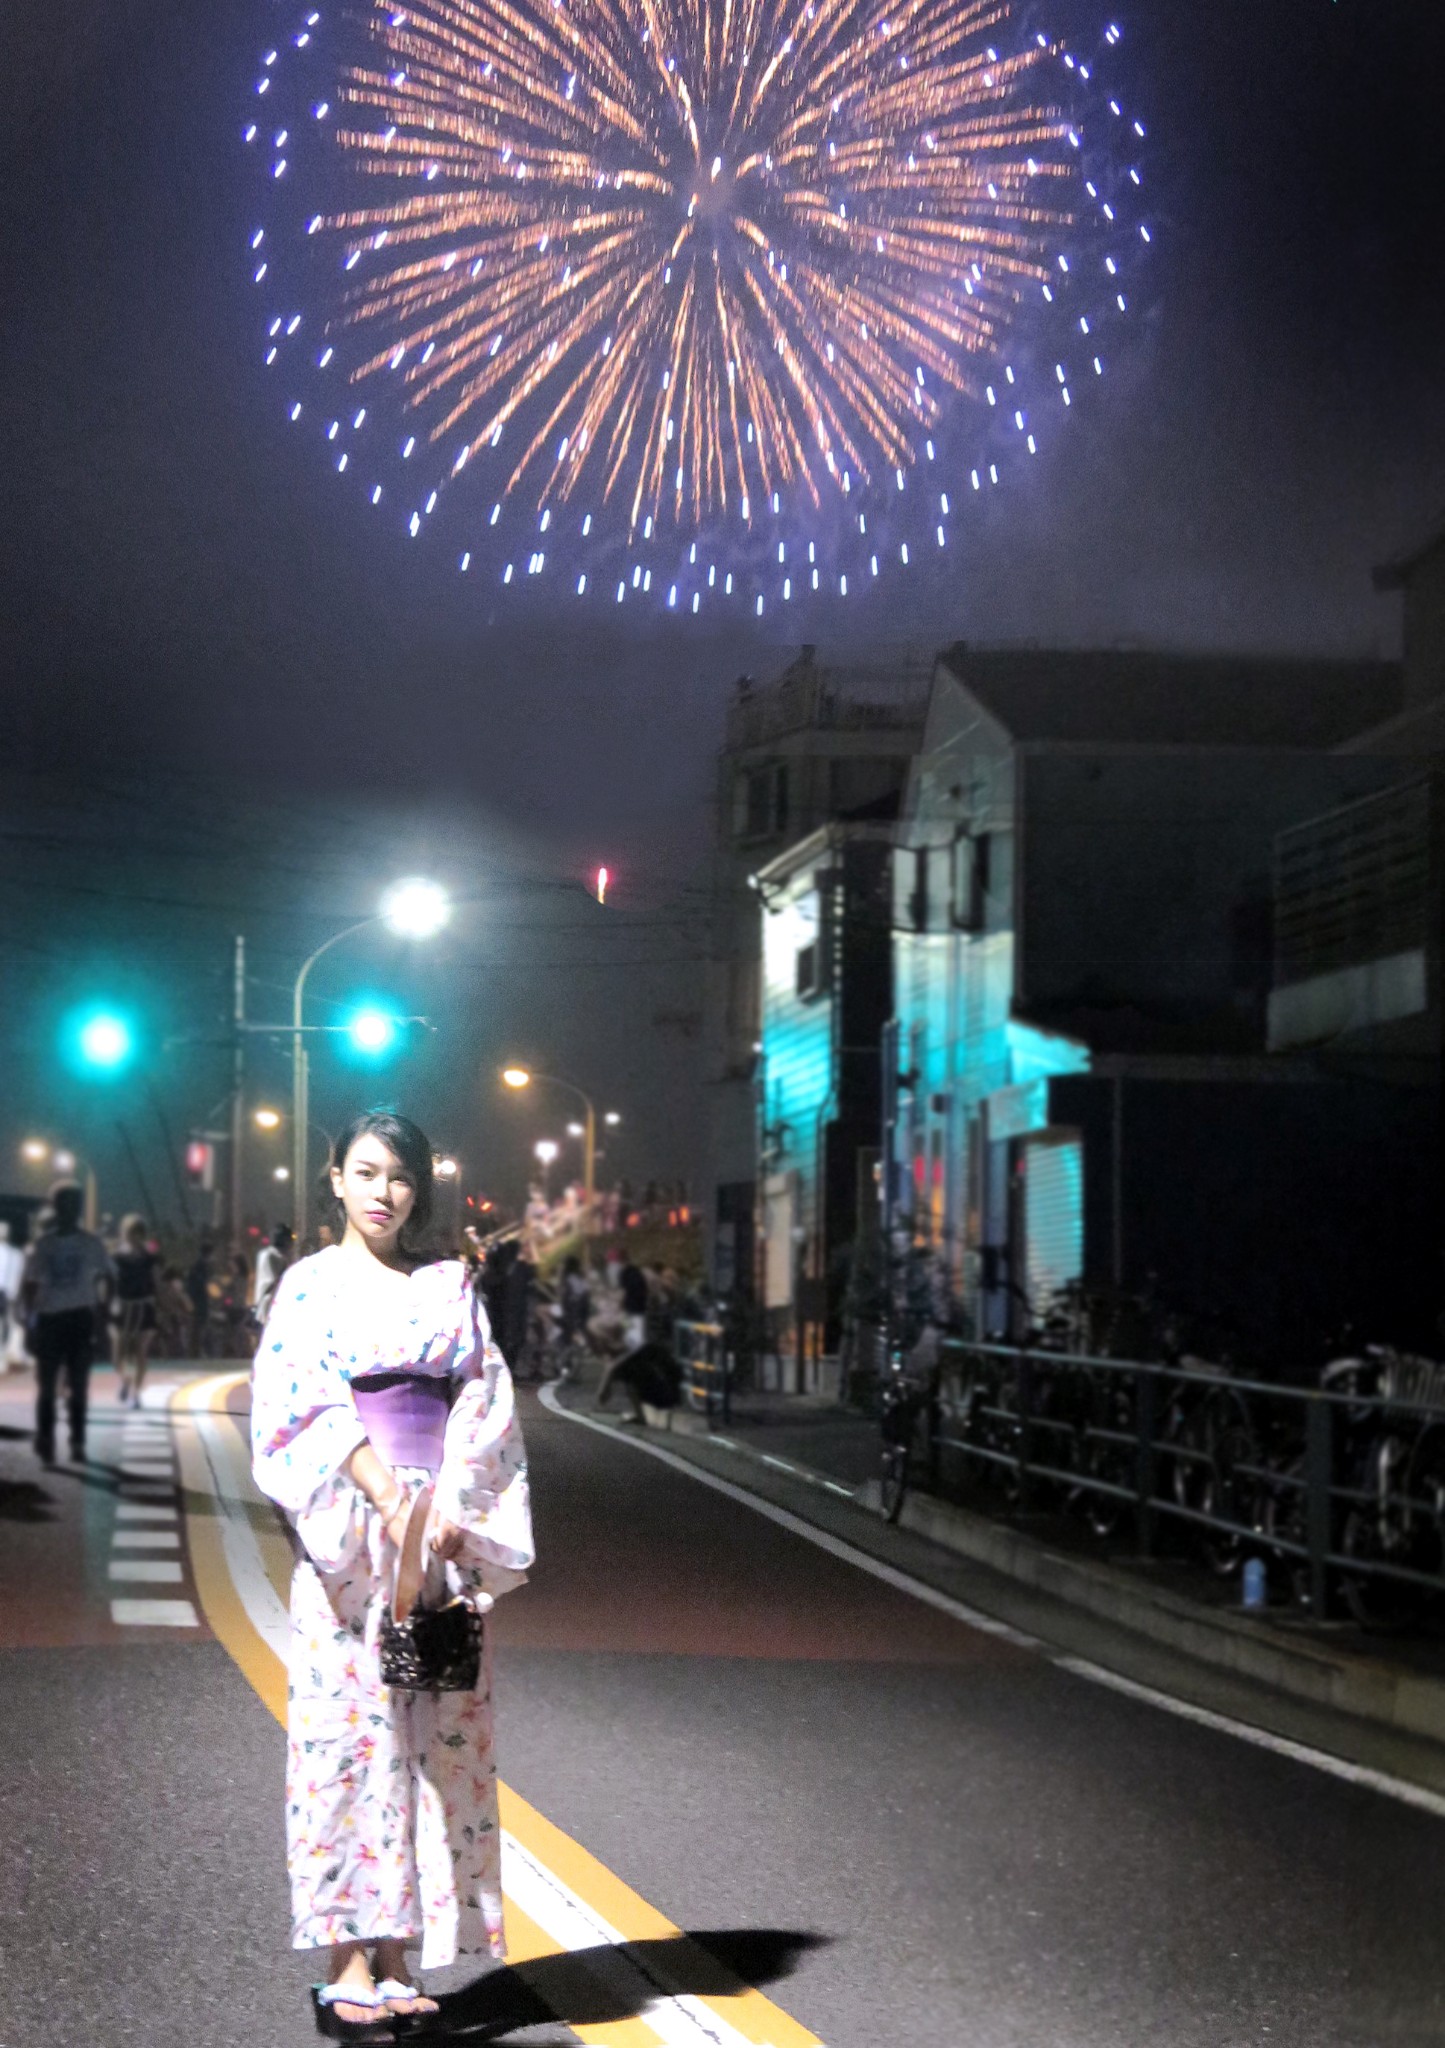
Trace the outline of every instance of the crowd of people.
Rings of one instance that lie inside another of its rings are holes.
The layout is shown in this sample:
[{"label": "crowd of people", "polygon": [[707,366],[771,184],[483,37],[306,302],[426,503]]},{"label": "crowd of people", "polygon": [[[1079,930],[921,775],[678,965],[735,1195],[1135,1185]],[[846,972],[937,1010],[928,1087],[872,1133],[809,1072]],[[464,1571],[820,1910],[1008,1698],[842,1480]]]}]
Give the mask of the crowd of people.
[{"label": "crowd of people", "polygon": [[481,1285],[493,1332],[516,1380],[575,1379],[590,1362],[598,1373],[596,1405],[606,1409],[615,1388],[626,1398],[628,1420],[642,1422],[644,1405],[665,1409],[677,1404],[682,1375],[673,1353],[673,1333],[677,1320],[707,1320],[712,1304],[670,1266],[641,1263],[614,1243],[589,1273],[577,1253],[568,1254],[551,1277],[542,1277],[536,1236],[525,1230],[477,1248],[483,1263]]},{"label": "crowd of people", "polygon": [[[300,1257],[325,1247],[333,1233],[325,1226],[298,1250],[289,1226],[278,1222],[252,1261],[244,1251],[224,1252],[207,1236],[185,1260],[168,1259],[146,1218],[132,1213],[103,1235],[82,1227],[83,1190],[69,1182],[58,1185],[34,1220],[30,1245],[22,1253],[0,1221],[0,1366],[34,1364],[37,1384],[36,1446],[46,1463],[55,1457],[57,1401],[64,1385],[71,1457],[84,1458],[90,1368],[100,1360],[114,1364],[121,1405],[139,1404],[151,1359],[251,1359],[285,1271]],[[709,1305],[667,1265],[648,1265],[617,1247],[646,1220],[675,1225],[688,1217],[683,1187],[650,1182],[638,1195],[623,1182],[597,1198],[596,1225],[608,1250],[589,1273],[573,1252],[544,1280],[539,1269],[566,1235],[575,1239],[583,1219],[580,1188],[552,1205],[535,1190],[520,1230],[484,1245],[469,1231],[469,1252],[498,1345],[517,1379],[577,1376],[579,1363],[595,1363],[601,1407],[618,1391],[640,1422],[644,1406],[674,1406],[681,1376],[672,1355],[672,1329],[678,1317],[705,1318]]]},{"label": "crowd of people", "polygon": [[24,1251],[11,1242],[9,1225],[0,1221],[0,1366],[32,1364],[37,1377],[36,1448],[44,1464],[55,1462],[58,1399],[64,1388],[70,1457],[85,1458],[90,1370],[100,1361],[116,1367],[120,1405],[138,1405],[152,1358],[250,1357],[282,1274],[292,1259],[292,1232],[279,1223],[252,1264],[243,1252],[220,1257],[212,1240],[203,1238],[189,1264],[166,1260],[145,1216],[130,1214],[104,1236],[82,1226],[84,1193],[77,1183],[59,1183],[35,1218],[30,1243]]}]

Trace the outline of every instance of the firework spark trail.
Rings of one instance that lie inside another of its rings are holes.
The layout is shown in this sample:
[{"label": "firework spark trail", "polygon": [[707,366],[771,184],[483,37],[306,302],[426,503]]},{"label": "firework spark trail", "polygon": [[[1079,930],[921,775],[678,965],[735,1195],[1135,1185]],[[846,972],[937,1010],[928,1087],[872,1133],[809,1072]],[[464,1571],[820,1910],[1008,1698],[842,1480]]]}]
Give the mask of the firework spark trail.
[{"label": "firework spark trail", "polygon": [[521,419],[528,438],[506,484],[544,509],[586,492],[624,501],[630,530],[667,516],[684,528],[729,511],[744,517],[779,488],[799,488],[813,505],[913,462],[947,391],[978,396],[975,364],[996,352],[1026,287],[1047,277],[1049,243],[1072,223],[1076,177],[1064,115],[1035,93],[1046,46],[1001,58],[988,42],[1008,16],[1002,0],[693,0],[422,0],[402,12],[379,0],[368,22],[374,57],[346,70],[337,139],[356,170],[398,191],[323,219],[370,272],[344,299],[338,322],[378,336],[350,374],[357,384],[396,371],[424,440],[459,444],[455,471]]}]

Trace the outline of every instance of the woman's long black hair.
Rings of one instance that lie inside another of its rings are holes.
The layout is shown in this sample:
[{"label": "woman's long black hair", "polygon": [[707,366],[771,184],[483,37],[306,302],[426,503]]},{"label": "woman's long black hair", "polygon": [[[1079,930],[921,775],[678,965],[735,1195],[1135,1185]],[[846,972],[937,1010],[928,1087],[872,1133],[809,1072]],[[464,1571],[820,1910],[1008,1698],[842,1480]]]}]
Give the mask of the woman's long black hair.
[{"label": "woman's long black hair", "polygon": [[[432,1218],[434,1197],[433,1152],[429,1139],[416,1123],[392,1110],[376,1109],[356,1113],[339,1131],[332,1150],[331,1169],[341,1171],[352,1147],[363,1137],[376,1136],[401,1163],[414,1188],[414,1204],[398,1239],[401,1248],[414,1255],[424,1250]],[[344,1207],[331,1191],[328,1175],[327,1188],[331,1200],[333,1228],[345,1226]]]}]

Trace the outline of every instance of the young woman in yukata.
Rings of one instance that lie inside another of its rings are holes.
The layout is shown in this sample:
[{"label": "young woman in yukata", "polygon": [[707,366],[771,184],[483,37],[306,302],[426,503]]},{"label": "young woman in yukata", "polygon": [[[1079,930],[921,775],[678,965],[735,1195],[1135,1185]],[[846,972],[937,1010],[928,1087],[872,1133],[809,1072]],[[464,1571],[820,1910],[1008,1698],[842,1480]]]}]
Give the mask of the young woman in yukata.
[{"label": "young woman in yukata", "polygon": [[413,1251],[427,1227],[432,1197],[432,1148],[409,1120],[379,1111],[354,1118],[337,1141],[330,1178],[346,1224],[342,1238],[284,1274],[255,1359],[252,1417],[254,1467],[258,1485],[290,1515],[301,1545],[292,1585],[286,1815],[295,1947],[329,1949],[328,1981],[313,1992],[318,2030],[332,2038],[368,2041],[419,2028],[438,2008],[409,1981],[404,1951],[420,1943],[422,1968],[441,1967],[464,1955],[504,1956],[489,1643],[475,1692],[410,1694],[381,1685],[377,1635],[417,1496],[434,1487],[426,1544],[451,1584],[483,1609],[522,1580],[533,1557],[526,1465],[509,1376],[466,1266]]}]

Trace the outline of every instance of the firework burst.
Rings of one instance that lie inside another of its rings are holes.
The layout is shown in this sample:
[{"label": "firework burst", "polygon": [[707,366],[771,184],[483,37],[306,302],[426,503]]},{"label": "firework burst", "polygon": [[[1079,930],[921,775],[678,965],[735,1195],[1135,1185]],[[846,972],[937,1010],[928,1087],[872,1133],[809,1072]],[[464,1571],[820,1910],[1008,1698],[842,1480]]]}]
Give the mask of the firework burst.
[{"label": "firework burst", "polygon": [[[271,322],[267,359],[309,360],[347,400],[325,426],[340,469],[388,436],[426,488],[402,494],[410,532],[420,533],[444,496],[459,531],[491,536],[498,568],[520,529],[532,574],[546,567],[547,537],[572,574],[584,556],[612,569],[619,596],[654,585],[698,608],[704,592],[791,596],[795,578],[847,589],[848,571],[876,574],[879,545],[909,560],[898,501],[910,486],[945,544],[949,489],[998,478],[986,444],[1007,425],[1031,453],[1037,446],[1015,367],[1022,328],[1065,317],[1081,344],[1092,335],[1072,266],[1088,270],[1091,312],[1102,272],[1122,314],[1121,269],[1149,232],[1120,218],[1139,171],[1108,155],[1102,186],[1081,132],[1094,103],[1134,139],[1143,133],[1091,87],[1090,67],[1042,35],[1011,47],[1007,0],[424,0],[296,25],[287,76],[269,54],[258,90],[306,97],[294,133],[275,127],[270,184],[304,204],[253,239],[260,282],[289,254],[298,297]],[[1070,370],[1056,360],[1048,401],[1068,407]],[[960,422],[974,423],[974,462],[960,455]],[[946,445],[943,481],[919,479]]]}]

